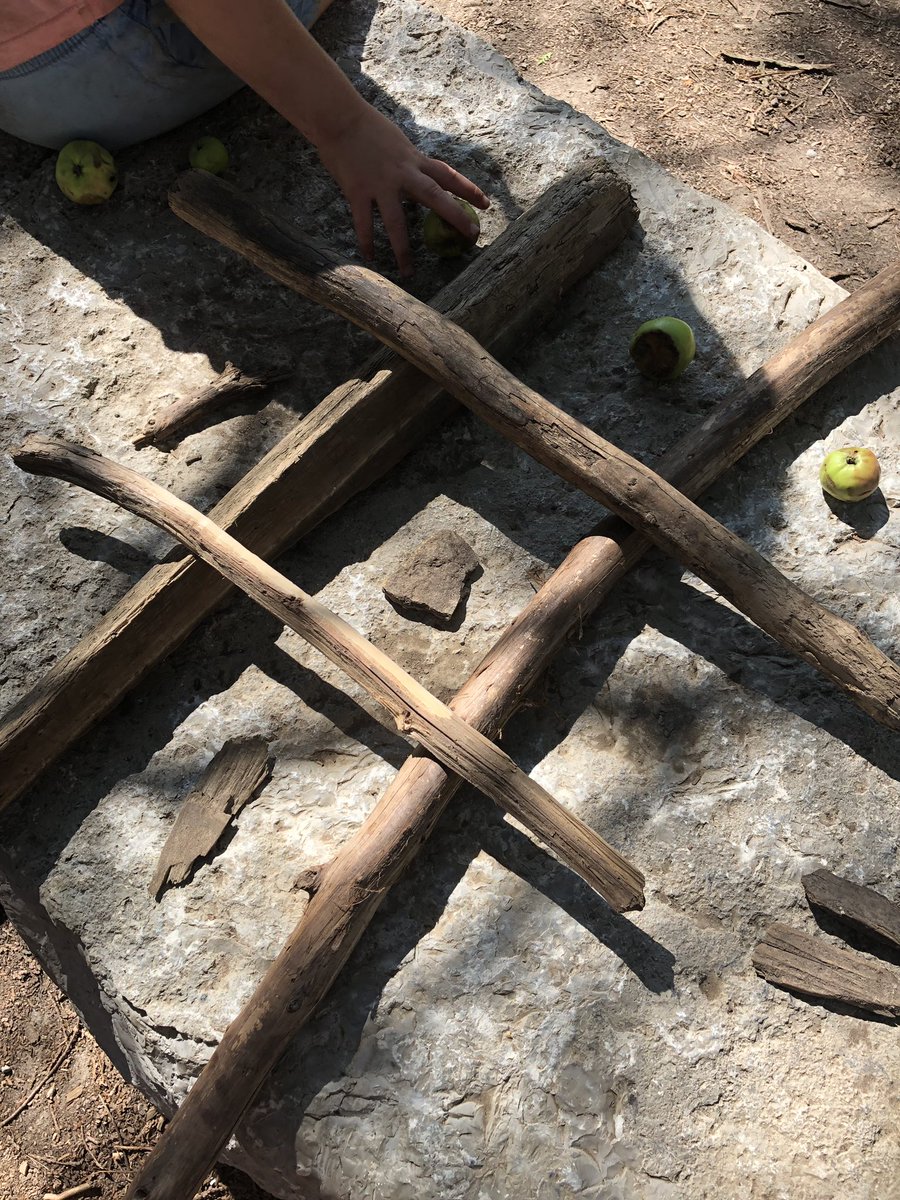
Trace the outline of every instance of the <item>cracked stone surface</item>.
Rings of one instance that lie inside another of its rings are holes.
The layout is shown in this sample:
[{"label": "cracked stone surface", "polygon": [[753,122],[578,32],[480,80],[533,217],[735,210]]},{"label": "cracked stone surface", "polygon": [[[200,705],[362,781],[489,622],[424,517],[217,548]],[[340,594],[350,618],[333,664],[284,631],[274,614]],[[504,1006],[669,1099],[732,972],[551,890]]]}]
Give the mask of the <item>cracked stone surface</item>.
[{"label": "cracked stone surface", "polygon": [[[814,929],[799,878],[819,865],[899,896],[900,743],[760,632],[698,579],[651,554],[583,628],[503,735],[507,752],[646,871],[649,903],[640,915],[617,917],[482,798],[463,792],[371,927],[316,1020],[295,1040],[226,1155],[285,1200],[375,1197],[457,1200],[663,1200],[704,1197],[868,1200],[897,1194],[899,1041],[896,1028],[805,1002],[765,985],[750,966],[751,948],[773,918]],[[1,820],[2,903],[123,1072],[171,1113],[304,909],[295,877],[329,858],[371,809],[408,751],[357,688],[246,600],[227,604]],[[311,406],[366,358],[370,340],[185,227],[165,209],[165,191],[196,134],[215,131],[232,149],[233,181],[351,255],[353,235],[339,196],[310,151],[260,102],[244,94],[189,128],[121,156],[122,185],[109,207],[87,213],[61,204],[46,155],[2,141],[2,404],[6,449],[34,430],[81,440],[142,470],[205,509]],[[757,226],[678,182],[571,109],[523,84],[501,56],[422,6],[396,0],[378,8],[354,2],[323,23],[323,38],[371,99],[394,114],[422,146],[470,174],[492,197],[486,240],[583,157],[606,156],[629,178],[641,209],[641,225],[610,261],[557,305],[509,363],[531,386],[649,461],[843,292]],[[412,457],[281,560],[281,566],[446,699],[535,592],[533,581],[596,523],[598,507],[465,415],[432,434]],[[895,340],[823,390],[710,492],[709,510],[898,658],[898,348]],[[151,526],[64,484],[24,476],[2,457],[4,612],[3,708],[21,696],[171,544]],[[146,887],[180,802],[226,739],[259,734],[272,744],[274,774],[213,862],[154,904]],[[277,343],[297,355],[300,381],[187,438],[170,454],[130,446],[157,402]],[[402,555],[440,527],[465,537],[481,563],[459,630],[405,622],[382,596],[381,581]],[[632,371],[626,347],[634,327],[662,311],[686,318],[697,330],[698,359],[676,384],[657,390]],[[884,463],[881,493],[852,510],[826,504],[816,478],[825,448],[869,444]],[[456,267],[424,261],[413,288],[427,298]]]}]

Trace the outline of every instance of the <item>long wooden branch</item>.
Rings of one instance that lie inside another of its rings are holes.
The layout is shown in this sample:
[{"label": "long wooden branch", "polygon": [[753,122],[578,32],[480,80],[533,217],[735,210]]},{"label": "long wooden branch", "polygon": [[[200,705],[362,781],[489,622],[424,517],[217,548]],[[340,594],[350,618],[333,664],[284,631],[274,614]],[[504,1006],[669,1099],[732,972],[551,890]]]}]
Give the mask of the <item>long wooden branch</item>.
[{"label": "long wooden branch", "polygon": [[[405,361],[381,349],[350,381],[330,394],[210,511],[211,518],[264,558],[278,554],[397,463],[453,408],[440,386]],[[36,778],[182,641],[231,591],[231,585],[204,563],[189,555],[180,561],[155,567],[27,693],[0,723],[0,810],[25,792]],[[435,300],[435,305],[496,348],[509,344],[550,304],[619,245],[636,218],[628,188],[605,168],[592,163],[559,181],[488,246]]]},{"label": "long wooden branch", "polygon": [[[323,1000],[388,891],[419,850],[459,785],[459,778],[430,758],[411,756],[358,831],[317,876],[317,888],[300,922],[236,1019],[229,1026],[205,1068],[133,1182],[128,1200],[184,1200],[196,1191],[256,1093],[289,1044]],[[666,455],[659,469],[694,496],[833,376],[885,338],[900,321],[900,264],[893,265],[820,318],[755,373]],[[495,736],[562,642],[582,622],[651,543],[613,519],[577,545],[483,661],[451,703],[452,709],[489,736]]]},{"label": "long wooden branch", "polygon": [[657,474],[549,402],[506,370],[467,332],[371,270],[347,266],[326,247],[298,236],[277,218],[259,210],[247,196],[215,177],[194,171],[183,177],[170,196],[173,209],[190,223],[248,258],[271,276],[358,324],[438,381],[471,410],[536,459],[640,529],[655,544],[703,578],[760,627],[847,692],[860,707],[889,728],[900,730],[900,668],[855,627],[810,597],[742,539],[705,513]]},{"label": "long wooden branch", "polygon": [[12,458],[24,470],[73,482],[136,513],[174,536],[341,668],[392,714],[401,733],[422,745],[519,820],[619,911],[643,907],[643,876],[600,837],[520,769],[497,745],[456,716],[398,665],[343,620],[192,507],[153,482],[91,450],[42,437],[32,437]]}]

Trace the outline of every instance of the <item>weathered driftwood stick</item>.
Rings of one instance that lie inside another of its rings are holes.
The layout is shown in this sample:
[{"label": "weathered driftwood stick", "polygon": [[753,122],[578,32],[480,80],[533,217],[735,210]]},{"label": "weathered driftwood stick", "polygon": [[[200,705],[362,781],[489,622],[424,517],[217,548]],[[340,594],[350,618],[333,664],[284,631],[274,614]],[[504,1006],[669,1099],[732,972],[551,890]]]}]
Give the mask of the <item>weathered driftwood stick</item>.
[{"label": "weathered driftwood stick", "polygon": [[[315,872],[316,889],[299,924],[234,1021],[133,1183],[128,1196],[148,1200],[182,1200],[197,1188],[283,1051],[323,1000],[387,892],[419,850],[459,785],[459,779],[434,760],[417,754],[408,759],[368,818],[326,867]],[[884,338],[900,319],[900,263],[882,273],[824,315],[759,369],[703,422],[701,428],[676,444],[665,458],[666,470],[688,492],[695,495],[828,379]],[[451,703],[452,709],[490,736],[495,736],[562,642],[587,616],[650,544],[615,519],[578,544],[483,661]]]},{"label": "weathered driftwood stick", "polygon": [[143,431],[133,442],[135,448],[170,443],[183,435],[207,416],[235,397],[262,391],[276,383],[292,377],[295,369],[294,364],[279,364],[249,373],[229,362],[224,370],[215,380],[198,391],[177,399],[149,419]]},{"label": "weathered driftwood stick", "polygon": [[344,621],[186,503],[134,471],[111,462],[92,450],[36,436],[12,456],[24,470],[68,480],[127,508],[172,534],[340,667],[391,713],[401,733],[422,745],[519,820],[620,912],[643,906],[643,876],[599,836],[514,764],[498,746],[459,718],[387,656]]},{"label": "weathered driftwood stick", "polygon": [[164,887],[180,885],[188,879],[197,861],[210,853],[232,820],[257,793],[271,775],[271,763],[265,738],[257,737],[229,740],[209,763],[197,786],[183,801],[160,855],[149,889],[151,897],[158,898]]},{"label": "weathered driftwood stick", "polygon": [[[381,349],[350,381],[329,395],[213,508],[210,517],[265,559],[281,552],[398,462],[453,406],[438,384],[401,359]],[[0,723],[0,810],[25,792],[35,779],[180,643],[195,626],[231,591],[232,585],[204,563],[190,556],[155,567],[25,695]],[[477,329],[487,344],[506,346],[565,291],[619,245],[635,219],[635,207],[626,186],[601,165],[591,164],[553,185],[439,294],[434,303],[464,327]]]},{"label": "weathered driftwood stick", "polygon": [[821,868],[803,877],[802,881],[809,904],[819,908],[857,929],[900,949],[900,906],[871,888],[853,883]]},{"label": "weathered driftwood stick", "polygon": [[900,668],[849,622],[815,601],[744,541],[700,509],[657,474],[534,392],[492,358],[469,333],[377,274],[362,267],[348,268],[329,248],[300,237],[278,219],[259,210],[247,196],[213,176],[194,171],[181,179],[169,198],[173,208],[182,218],[239,252],[276,279],[353,321],[431,375],[471,410],[536,459],[635,526],[666,553],[692,569],[760,627],[847,692],[860,707],[889,728],[900,730]]},{"label": "weathered driftwood stick", "polygon": [[[370,817],[319,876],[319,888],[293,934],[220,1044],[134,1183],[130,1196],[158,1200],[175,1200],[197,1188],[246,1108],[290,1041],[320,1004],[388,890],[420,848],[458,786],[457,779],[432,760],[417,756],[408,760]],[[826,314],[759,370],[704,422],[700,431],[683,439],[667,456],[668,468],[693,494],[728,466],[827,379],[883,338],[900,318],[900,267],[895,266]],[[614,538],[618,522],[606,522],[608,536],[595,535],[582,541],[545,585],[452,702],[452,708],[493,736],[566,637],[650,545],[634,532],[618,543]]]},{"label": "weathered driftwood stick", "polygon": [[753,965],[761,976],[773,984],[804,995],[850,1005],[887,1017],[900,1017],[900,973],[857,952],[832,946],[825,938],[811,936],[784,924],[776,923],[768,929],[765,938],[755,949],[752,956]]}]

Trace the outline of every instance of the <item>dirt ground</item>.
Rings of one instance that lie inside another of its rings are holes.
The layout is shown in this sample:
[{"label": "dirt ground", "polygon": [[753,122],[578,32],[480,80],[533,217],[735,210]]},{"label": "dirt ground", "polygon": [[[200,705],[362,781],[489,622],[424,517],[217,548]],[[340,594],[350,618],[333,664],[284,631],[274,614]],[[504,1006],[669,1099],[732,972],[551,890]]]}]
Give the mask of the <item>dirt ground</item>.
[{"label": "dirt ground", "polygon": [[[850,291],[900,253],[900,82],[900,8],[886,0],[568,0],[547,6],[504,0],[431,0],[435,7],[488,40],[513,61],[525,78],[597,120],[618,138],[641,149],[686,181],[749,215]],[[121,1079],[79,1024],[69,1003],[46,978],[7,921],[0,925],[0,1196],[28,1200],[92,1184],[83,1195],[118,1197],[163,1126],[154,1109]],[[201,1194],[209,1200],[257,1200],[265,1194],[238,1172],[223,1170],[208,1180]]]}]

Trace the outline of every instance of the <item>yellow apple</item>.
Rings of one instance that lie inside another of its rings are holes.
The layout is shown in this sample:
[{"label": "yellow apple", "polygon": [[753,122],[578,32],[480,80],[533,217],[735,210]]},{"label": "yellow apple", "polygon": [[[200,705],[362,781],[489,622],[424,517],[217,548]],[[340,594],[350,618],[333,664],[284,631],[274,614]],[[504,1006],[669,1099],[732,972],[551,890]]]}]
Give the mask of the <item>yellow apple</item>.
[{"label": "yellow apple", "polygon": [[[425,216],[423,224],[423,238],[427,247],[439,257],[446,258],[458,257],[477,243],[478,234],[473,238],[467,238],[431,209]],[[453,197],[458,202],[480,231],[480,221],[475,209],[467,202],[457,197]]]},{"label": "yellow apple", "polygon": [[671,381],[680,376],[693,359],[696,352],[695,338],[691,327],[685,322],[675,317],[661,317],[644,322],[633,335],[630,346],[630,354],[638,368],[646,377],[659,382]]},{"label": "yellow apple", "polygon": [[202,136],[191,145],[189,152],[189,160],[192,167],[204,170],[217,175],[223,173],[229,165],[229,155],[225,146],[218,138],[211,136]]},{"label": "yellow apple", "polygon": [[92,205],[103,203],[110,198],[117,184],[117,172],[113,156],[105,148],[91,140],[74,140],[65,145],[60,151],[56,162],[55,175],[56,181],[65,196],[77,204]]},{"label": "yellow apple", "polygon": [[855,447],[845,447],[829,453],[823,461],[820,470],[820,483],[825,492],[837,500],[855,502],[865,499],[877,490],[880,478],[880,464],[874,452],[867,448]]}]

